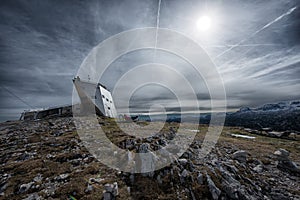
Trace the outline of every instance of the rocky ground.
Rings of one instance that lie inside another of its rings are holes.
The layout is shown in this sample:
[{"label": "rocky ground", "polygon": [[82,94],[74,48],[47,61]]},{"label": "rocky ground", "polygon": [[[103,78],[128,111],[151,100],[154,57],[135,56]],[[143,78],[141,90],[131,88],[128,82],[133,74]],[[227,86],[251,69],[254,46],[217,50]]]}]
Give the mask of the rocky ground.
[{"label": "rocky ground", "polygon": [[[111,169],[97,161],[86,149],[79,137],[71,117],[54,118],[44,119],[37,121],[25,121],[5,122],[0,125],[1,155],[0,180],[0,199],[103,199],[107,200],[114,199],[226,199],[300,199],[300,172],[299,168],[300,158],[300,142],[298,136],[291,140],[266,137],[262,135],[255,135],[245,131],[241,128],[225,127],[217,144],[208,156],[201,158],[197,154],[207,130],[207,126],[200,125],[194,141],[189,149],[171,165],[151,173],[145,174],[130,174]],[[100,124],[108,133],[108,137],[112,139],[114,143],[122,148],[137,152],[144,146],[143,151],[148,151],[168,144],[170,138],[174,133],[178,124],[174,123],[167,123],[162,130],[150,139],[143,140],[125,136],[114,124],[111,120],[99,119]],[[190,125],[185,124],[187,132]],[[251,137],[240,137],[242,135]]]}]

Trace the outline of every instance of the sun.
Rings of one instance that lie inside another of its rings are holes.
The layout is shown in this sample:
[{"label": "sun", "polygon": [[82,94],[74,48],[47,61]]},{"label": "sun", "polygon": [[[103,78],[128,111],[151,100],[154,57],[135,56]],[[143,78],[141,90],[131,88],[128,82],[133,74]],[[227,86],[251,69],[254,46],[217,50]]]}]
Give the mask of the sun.
[{"label": "sun", "polygon": [[203,16],[199,18],[197,22],[197,28],[201,31],[208,31],[211,27],[211,22],[212,24],[211,19],[209,16]]}]

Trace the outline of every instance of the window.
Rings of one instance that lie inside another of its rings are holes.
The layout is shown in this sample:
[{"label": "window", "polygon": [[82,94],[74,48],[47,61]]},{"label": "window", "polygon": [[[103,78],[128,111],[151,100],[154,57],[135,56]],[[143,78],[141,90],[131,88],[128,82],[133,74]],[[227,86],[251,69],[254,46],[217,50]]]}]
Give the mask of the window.
[{"label": "window", "polygon": [[106,101],[109,101],[108,97],[107,99],[106,97]]},{"label": "window", "polygon": [[107,108],[110,110],[110,107]]},{"label": "window", "polygon": [[105,98],[104,94],[103,96],[102,94],[102,98]]}]

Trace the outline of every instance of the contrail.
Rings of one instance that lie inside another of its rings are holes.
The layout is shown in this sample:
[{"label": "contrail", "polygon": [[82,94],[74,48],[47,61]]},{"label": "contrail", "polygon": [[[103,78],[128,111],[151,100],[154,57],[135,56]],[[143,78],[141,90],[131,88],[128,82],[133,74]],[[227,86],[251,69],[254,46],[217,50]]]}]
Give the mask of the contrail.
[{"label": "contrail", "polygon": [[[279,44],[265,44],[261,43],[263,44],[248,44],[240,45],[238,46],[245,47],[250,47],[265,46],[282,46]],[[228,44],[224,45],[202,45],[205,47],[217,48],[232,47],[237,46],[232,44],[231,44]]]},{"label": "contrail", "polygon": [[228,49],[223,52],[215,57],[215,59],[220,57],[226,53],[239,46],[244,42],[251,38],[252,37],[259,33],[273,24],[280,20],[286,16],[291,14],[291,13],[297,9],[297,7],[294,7],[290,9],[290,10],[278,17],[274,20],[270,22],[258,30],[253,33],[247,38],[242,40]]},{"label": "contrail", "polygon": [[160,14],[161,0],[159,0],[158,5],[157,17],[156,30],[156,35],[155,46],[155,50],[157,46],[158,32],[159,25],[160,19],[159,21],[160,17]]},{"label": "contrail", "polygon": [[153,59],[154,63],[156,59],[156,52],[158,37],[158,32],[160,20],[159,21],[160,17],[160,14],[161,0],[159,0],[158,3],[158,9],[157,13],[156,28],[155,43],[154,50]]},{"label": "contrail", "polygon": [[5,87],[4,86],[0,86],[7,91],[9,93],[15,97],[23,103],[28,106],[32,109],[33,109],[33,107],[21,98]]}]

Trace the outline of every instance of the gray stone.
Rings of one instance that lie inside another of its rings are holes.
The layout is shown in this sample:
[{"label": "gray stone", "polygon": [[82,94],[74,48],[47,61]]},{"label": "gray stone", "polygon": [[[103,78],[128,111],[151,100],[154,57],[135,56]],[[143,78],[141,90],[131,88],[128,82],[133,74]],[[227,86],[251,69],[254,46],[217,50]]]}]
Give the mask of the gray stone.
[{"label": "gray stone", "polygon": [[98,178],[90,178],[89,181],[89,183],[97,183],[99,184],[104,180],[106,179]]},{"label": "gray stone", "polygon": [[42,198],[36,193],[32,193],[34,194],[31,194],[26,198],[22,200],[41,200]]},{"label": "gray stone", "polygon": [[33,179],[35,183],[36,182],[40,182],[44,179],[43,178],[41,174],[39,174]]},{"label": "gray stone", "polygon": [[180,180],[181,184],[185,183],[186,180],[189,175],[189,173],[185,168],[180,175]]},{"label": "gray stone", "polygon": [[287,150],[283,149],[280,149],[276,151],[275,150],[274,155],[275,155],[281,158],[285,158],[289,157],[289,152]]},{"label": "gray stone", "polygon": [[187,159],[181,158],[183,159],[178,159],[178,161],[180,164],[185,166],[188,162]]},{"label": "gray stone", "polygon": [[31,183],[23,184],[21,185],[19,189],[19,193],[22,193],[26,192],[31,188],[34,183],[35,182],[29,182]]},{"label": "gray stone", "polygon": [[184,169],[181,174],[182,177],[186,178],[189,174],[187,170],[185,169]]},{"label": "gray stone", "polygon": [[144,143],[140,145],[138,151],[138,153],[145,153],[149,152],[150,146],[148,143]]},{"label": "gray stone", "polygon": [[257,166],[253,168],[253,172],[254,171],[258,173],[261,173],[263,170],[263,165],[260,164],[258,165]]},{"label": "gray stone", "polygon": [[157,177],[157,182],[160,184],[162,184],[161,176],[159,174]]},{"label": "gray stone", "polygon": [[198,183],[202,185],[203,185],[204,182],[203,175],[201,172],[199,172],[197,178]]},{"label": "gray stone", "polygon": [[131,184],[134,184],[134,180],[135,180],[134,174],[131,174],[129,177]]},{"label": "gray stone", "polygon": [[247,160],[247,152],[242,150],[238,151],[236,151],[233,155],[233,159],[237,160],[242,163],[245,163]]},{"label": "gray stone", "polygon": [[114,182],[113,185],[114,186],[113,195],[115,196],[119,195],[118,186],[117,182]]},{"label": "gray stone", "polygon": [[[105,189],[104,194],[107,193],[111,194],[112,199],[114,199],[119,193],[118,189],[118,185],[117,182],[112,183],[114,184],[105,184],[104,189]],[[111,195],[103,195],[107,197],[105,198],[107,198]]]},{"label": "gray stone", "polygon": [[155,169],[156,155],[151,152],[147,153],[142,153],[138,154],[138,156],[140,160],[140,168],[137,169],[141,170],[137,172],[143,173],[147,176],[153,177]]},{"label": "gray stone", "polygon": [[218,200],[221,193],[221,190],[215,186],[214,182],[212,180],[208,174],[205,176],[207,176],[207,180],[210,193],[211,193],[212,197],[214,200]]},{"label": "gray stone", "polygon": [[276,151],[273,154],[277,156],[278,162],[277,168],[283,171],[289,172],[295,175],[299,176],[300,174],[300,168],[293,162],[289,159],[289,152],[287,150],[283,149],[280,149]]},{"label": "gray stone", "polygon": [[103,195],[103,200],[114,200],[115,198],[113,196],[110,192],[104,192]]},{"label": "gray stone", "polygon": [[8,186],[8,183],[6,183],[2,184],[2,186],[0,188],[0,194],[1,194],[5,191]]},{"label": "gray stone", "polygon": [[88,184],[87,188],[85,189],[85,193],[91,193],[93,190],[94,189],[92,185]]},{"label": "gray stone", "polygon": [[61,174],[54,179],[58,181],[63,181],[67,179],[69,176],[69,174]]}]

